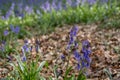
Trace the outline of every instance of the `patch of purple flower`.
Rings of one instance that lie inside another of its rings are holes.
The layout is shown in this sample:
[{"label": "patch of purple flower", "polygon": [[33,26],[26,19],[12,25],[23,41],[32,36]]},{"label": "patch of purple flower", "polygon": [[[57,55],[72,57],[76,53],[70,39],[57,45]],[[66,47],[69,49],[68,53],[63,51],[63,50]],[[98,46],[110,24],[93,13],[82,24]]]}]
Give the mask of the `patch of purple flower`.
[{"label": "patch of purple flower", "polygon": [[17,26],[14,28],[14,31],[17,35],[20,31],[20,28],[21,27]]},{"label": "patch of purple flower", "polygon": [[63,61],[65,58],[65,57],[62,53],[61,58]]},{"label": "patch of purple flower", "polygon": [[91,66],[90,65],[91,60],[90,59],[89,55],[91,52],[90,48],[90,44],[89,41],[86,40],[82,42],[82,47],[83,59],[85,61],[85,65],[82,66],[87,67]]},{"label": "patch of purple flower", "polygon": [[78,30],[78,26],[75,26],[71,29],[70,34],[70,38],[67,49],[71,49],[70,48],[72,45],[77,46],[77,43],[75,41]]},{"label": "patch of purple flower", "polygon": [[5,51],[5,46],[6,42],[4,41],[2,41],[0,47],[0,51],[3,52]]},{"label": "patch of purple flower", "polygon": [[77,61],[80,62],[81,58],[81,56],[77,50],[74,51],[74,56]]},{"label": "patch of purple flower", "polygon": [[4,31],[4,36],[7,36],[9,33],[9,31],[7,30]]},{"label": "patch of purple flower", "polygon": [[22,52],[25,53],[25,52],[29,52],[28,41],[26,40],[23,42],[25,43],[22,48]]},{"label": "patch of purple flower", "polygon": [[15,26],[11,25],[10,26],[11,31],[17,34],[20,32],[20,27],[19,26],[13,27]]},{"label": "patch of purple flower", "polygon": [[22,61],[25,62],[27,60],[25,54],[22,58]]}]

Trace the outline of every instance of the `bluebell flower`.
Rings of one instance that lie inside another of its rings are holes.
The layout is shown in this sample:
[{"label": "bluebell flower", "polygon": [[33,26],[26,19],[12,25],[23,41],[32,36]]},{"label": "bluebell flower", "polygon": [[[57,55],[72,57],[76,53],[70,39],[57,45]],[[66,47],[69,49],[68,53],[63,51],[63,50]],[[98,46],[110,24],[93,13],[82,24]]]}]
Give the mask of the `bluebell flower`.
[{"label": "bluebell flower", "polygon": [[76,70],[80,70],[81,68],[80,64],[78,63],[76,68],[78,69]]},{"label": "bluebell flower", "polygon": [[82,42],[82,52],[88,54],[92,53],[91,52],[90,48],[90,44],[88,40],[86,40]]},{"label": "bluebell flower", "polygon": [[23,18],[24,16],[24,14],[17,10],[14,11],[16,17],[20,17]]},{"label": "bluebell flower", "polygon": [[5,16],[2,16],[2,20],[5,20],[6,19]]},{"label": "bluebell flower", "polygon": [[14,11],[14,8],[15,4],[13,2],[10,8],[7,12],[5,16],[3,17],[6,19],[7,19],[11,16],[13,11]]},{"label": "bluebell flower", "polygon": [[70,34],[70,39],[68,44],[67,49],[71,49],[70,48],[72,45],[77,46],[76,41],[75,43],[75,38],[77,34],[78,30],[78,26],[75,26],[71,29]]},{"label": "bluebell flower", "polygon": [[4,36],[7,36],[9,33],[9,31],[7,30],[4,31]]},{"label": "bluebell flower", "polygon": [[22,61],[25,62],[27,60],[25,54],[22,58]]},{"label": "bluebell flower", "polygon": [[76,49],[74,52],[74,56],[77,61],[80,62],[81,58],[81,57],[78,51]]},{"label": "bluebell flower", "polygon": [[25,39],[24,42],[26,45],[28,42],[28,40]]},{"label": "bluebell flower", "polygon": [[24,40],[24,44],[25,43],[22,48],[22,52],[25,53],[25,52],[29,52],[29,50],[28,41],[26,40]]},{"label": "bluebell flower", "polygon": [[10,27],[11,31],[17,34],[20,32],[20,27],[18,26],[15,27],[15,29],[13,25],[10,25]]},{"label": "bluebell flower", "polygon": [[61,58],[63,61],[65,58],[65,57],[62,53]]},{"label": "bluebell flower", "polygon": [[77,48],[78,46],[78,44],[76,40],[74,43],[74,47]]},{"label": "bluebell flower", "polygon": [[5,48],[2,46],[0,46],[0,51],[3,52],[5,51]]},{"label": "bluebell flower", "polygon": [[77,0],[76,3],[77,7],[78,5],[79,7],[81,0]]},{"label": "bluebell flower", "polygon": [[32,52],[33,48],[33,46],[30,46],[30,52]]},{"label": "bluebell flower", "polygon": [[38,54],[39,50],[39,45],[35,45],[35,50]]},{"label": "bluebell flower", "polygon": [[90,47],[90,43],[86,40],[82,42],[82,47],[83,59],[82,66],[85,67],[89,67],[90,65],[91,60],[90,59],[89,55],[91,52]]},{"label": "bluebell flower", "polygon": [[3,40],[0,47],[0,51],[2,52],[6,51],[5,50],[6,41]]},{"label": "bluebell flower", "polygon": [[12,25],[10,25],[10,28],[13,33],[14,31],[14,26]]},{"label": "bluebell flower", "polygon": [[82,47],[90,47],[90,44],[88,40],[84,40],[82,43]]},{"label": "bluebell flower", "polygon": [[37,39],[36,38],[35,43],[38,45],[40,45],[40,41]]},{"label": "bluebell flower", "polygon": [[70,36],[76,36],[78,31],[78,26],[74,26],[71,30],[70,32]]},{"label": "bluebell flower", "polygon": [[18,5],[18,9],[21,14],[23,11],[23,3],[19,3]]},{"label": "bluebell flower", "polygon": [[87,2],[91,5],[95,4],[96,2],[96,0],[87,0]]},{"label": "bluebell flower", "polygon": [[17,26],[14,28],[14,31],[17,35],[20,31],[20,28],[21,27]]},{"label": "bluebell flower", "polygon": [[4,46],[6,43],[6,41],[3,40],[2,43]]},{"label": "bluebell flower", "polygon": [[23,47],[24,51],[25,52],[29,52],[28,44],[27,46],[25,43]]},{"label": "bluebell flower", "polygon": [[58,10],[57,9],[57,7],[55,2],[53,0],[52,5],[52,9]]},{"label": "bluebell flower", "polygon": [[24,18],[25,15],[22,13],[18,15],[20,16],[18,17]]},{"label": "bluebell flower", "polygon": [[57,9],[58,10],[62,10],[62,2],[58,2]]},{"label": "bluebell flower", "polygon": [[25,9],[26,13],[30,14],[33,13],[33,8],[32,7],[26,6]]},{"label": "bluebell flower", "polygon": [[50,5],[49,1],[45,2],[41,7],[42,8],[44,12],[48,12],[52,9],[50,9]]},{"label": "bluebell flower", "polygon": [[67,5],[71,6],[72,4],[72,0],[68,0],[66,1]]},{"label": "bluebell flower", "polygon": [[110,0],[100,0],[101,3],[106,3]]}]

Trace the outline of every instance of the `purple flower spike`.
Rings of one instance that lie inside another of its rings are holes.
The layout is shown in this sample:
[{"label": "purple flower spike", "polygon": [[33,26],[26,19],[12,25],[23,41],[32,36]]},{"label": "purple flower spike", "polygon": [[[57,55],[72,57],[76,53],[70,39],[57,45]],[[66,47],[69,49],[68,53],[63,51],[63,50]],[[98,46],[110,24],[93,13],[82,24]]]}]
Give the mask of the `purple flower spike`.
[{"label": "purple flower spike", "polygon": [[22,61],[25,62],[27,60],[25,54],[22,58]]},{"label": "purple flower spike", "polygon": [[8,30],[5,30],[4,32],[4,36],[7,36],[9,34]]},{"label": "purple flower spike", "polygon": [[77,70],[78,70],[82,69],[81,68],[80,64],[77,64],[77,68],[76,66]]},{"label": "purple flower spike", "polygon": [[15,27],[15,29],[13,25],[10,25],[10,27],[11,31],[17,34],[20,32],[20,27],[18,26]]},{"label": "purple flower spike", "polygon": [[33,48],[33,46],[30,46],[30,52],[32,52]]},{"label": "purple flower spike", "polygon": [[82,46],[85,47],[90,47],[90,44],[88,40],[86,40],[82,42]]},{"label": "purple flower spike", "polygon": [[71,29],[70,34],[70,38],[67,49],[71,49],[70,48],[74,43],[74,46],[78,46],[77,45],[75,41],[75,38],[77,34],[78,30],[78,26],[75,26]]},{"label": "purple flower spike", "polygon": [[39,45],[36,45],[35,48],[36,53],[40,52],[39,51]]},{"label": "purple flower spike", "polygon": [[78,51],[76,49],[74,52],[74,56],[77,61],[80,62],[81,58],[81,57]]},{"label": "purple flower spike", "polygon": [[10,25],[10,28],[13,33],[14,31],[14,26],[12,25]]},{"label": "purple flower spike", "polygon": [[88,3],[91,5],[95,4],[96,0],[88,0]]},{"label": "purple flower spike", "polygon": [[63,61],[65,58],[65,57],[62,53],[61,58]]},{"label": "purple flower spike", "polygon": [[16,26],[16,28],[14,28],[14,31],[17,35],[20,31],[20,27]]}]

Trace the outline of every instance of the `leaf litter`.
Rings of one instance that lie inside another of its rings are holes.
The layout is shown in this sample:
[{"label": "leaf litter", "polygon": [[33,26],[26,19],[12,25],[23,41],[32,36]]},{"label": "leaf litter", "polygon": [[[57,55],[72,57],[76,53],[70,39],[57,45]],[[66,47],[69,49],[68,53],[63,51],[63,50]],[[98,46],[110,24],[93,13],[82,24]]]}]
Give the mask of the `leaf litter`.
[{"label": "leaf litter", "polygon": [[[88,72],[87,74],[88,80],[110,80],[108,74],[107,76],[106,71],[109,71],[110,74],[113,78],[113,80],[119,80],[120,78],[120,29],[100,29],[96,26],[98,25],[91,24],[93,25],[78,25],[79,27],[79,33],[78,31],[77,36],[78,44],[79,42],[81,45],[81,41],[87,39],[91,44],[91,46],[92,52],[90,56],[92,61],[91,60],[91,65],[87,72]],[[37,58],[35,57],[39,54],[41,57],[40,61],[46,60],[47,61],[49,66],[46,68],[44,68],[40,74],[46,78],[50,76],[55,77],[55,76],[53,73],[53,71],[54,65],[58,64],[58,72],[60,72],[59,77],[60,80],[62,80],[66,67],[67,61],[67,59],[63,60],[62,61],[60,57],[63,53],[66,57],[68,55],[68,51],[66,51],[66,49],[69,39],[69,33],[72,26],[66,25],[67,26],[63,27],[56,28],[54,32],[50,33],[51,34],[37,36],[37,40],[38,38],[40,42],[40,48],[38,53],[35,52],[35,50],[32,50],[32,58]],[[5,77],[6,74],[5,73],[9,73],[12,70],[11,67],[5,68],[7,67],[2,65],[6,63],[2,61],[0,61],[0,66],[4,66],[2,67],[0,67],[0,77]],[[70,56],[70,60],[69,62],[72,67],[73,65],[73,70],[72,68],[71,75],[73,72],[76,76],[78,75],[78,71],[75,69],[76,61],[73,56],[73,55]],[[32,38],[28,40],[30,44],[33,45],[35,44],[35,38]],[[19,40],[19,41],[23,43],[23,40]],[[82,48],[80,47],[79,47],[80,49]],[[6,72],[4,73],[2,72]]]}]

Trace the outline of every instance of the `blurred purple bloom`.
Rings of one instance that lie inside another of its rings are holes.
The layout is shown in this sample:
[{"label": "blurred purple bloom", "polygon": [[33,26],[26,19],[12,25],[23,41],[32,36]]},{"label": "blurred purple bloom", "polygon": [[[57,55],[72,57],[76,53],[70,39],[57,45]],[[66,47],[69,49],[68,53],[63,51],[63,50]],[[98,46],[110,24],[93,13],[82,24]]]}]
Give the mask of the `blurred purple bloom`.
[{"label": "blurred purple bloom", "polygon": [[65,58],[65,57],[62,53],[61,58],[63,61]]},{"label": "blurred purple bloom", "polygon": [[6,43],[6,41],[3,40],[2,43],[4,46]]},{"label": "blurred purple bloom", "polygon": [[80,2],[82,1],[78,0],[76,2],[77,7],[79,4],[80,6]]},{"label": "blurred purple bloom", "polygon": [[38,45],[40,45],[40,41],[37,39],[36,38],[35,43]]},{"label": "blurred purple bloom", "polygon": [[69,48],[74,44],[75,47],[77,45],[75,41],[75,38],[77,34],[78,30],[78,26],[75,26],[71,29],[70,34],[70,38],[67,49],[71,49]]},{"label": "blurred purple bloom", "polygon": [[62,10],[62,2],[58,2],[57,9],[58,10]]},{"label": "blurred purple bloom", "polygon": [[0,46],[0,51],[4,52],[5,50],[5,46],[6,42],[4,41],[2,41],[2,44]]},{"label": "blurred purple bloom", "polygon": [[32,7],[26,6],[25,9],[26,13],[30,14],[33,13],[33,8]]},{"label": "blurred purple bloom", "polygon": [[27,60],[25,54],[22,58],[22,61],[25,62]]},{"label": "blurred purple bloom", "polygon": [[33,46],[30,46],[30,52],[32,52],[33,48]]},{"label": "blurred purple bloom", "polygon": [[42,11],[49,12],[51,10],[50,7],[50,3],[48,1],[44,3],[41,8],[44,10]]},{"label": "blurred purple bloom", "polygon": [[70,0],[68,0],[66,1],[67,5],[71,6],[72,5],[72,1]]},{"label": "blurred purple bloom", "polygon": [[24,14],[17,10],[14,11],[16,17],[20,17],[23,18],[24,16]]},{"label": "blurred purple bloom", "polygon": [[23,48],[23,52],[29,52],[29,50],[28,45],[24,44],[25,45],[21,48]]},{"label": "blurred purple bloom", "polygon": [[28,41],[26,40],[24,40],[24,44],[25,43],[22,48],[22,52],[25,53],[25,52],[29,52]]},{"label": "blurred purple bloom", "polygon": [[9,31],[7,30],[4,31],[4,36],[7,36],[9,33]]},{"label": "blurred purple bloom", "polygon": [[76,49],[78,47],[78,43],[76,41],[74,43]]},{"label": "blurred purple bloom", "polygon": [[101,3],[106,3],[110,0],[100,0]]},{"label": "blurred purple bloom", "polygon": [[88,0],[87,2],[91,5],[95,4],[96,0]]},{"label": "blurred purple bloom", "polygon": [[52,9],[58,10],[57,9],[57,7],[55,2],[53,0],[52,5]]},{"label": "blurred purple bloom", "polygon": [[20,32],[20,27],[18,26],[15,27],[15,29],[13,25],[10,25],[10,27],[11,31],[17,34]]},{"label": "blurred purple bloom", "polygon": [[74,26],[71,30],[70,32],[70,36],[76,36],[76,35],[78,31],[78,26]]},{"label": "blurred purple bloom", "polygon": [[77,61],[80,62],[81,58],[81,57],[78,51],[76,49],[74,52],[74,56]]},{"label": "blurred purple bloom", "polygon": [[7,12],[5,16],[4,15],[4,19],[8,19],[12,14],[13,10],[14,12],[14,8],[15,4],[13,2],[10,8]]},{"label": "blurred purple bloom", "polygon": [[77,64],[77,68],[76,66],[77,70],[80,70],[81,69],[80,64]]},{"label": "blurred purple bloom", "polygon": [[3,46],[0,46],[0,51],[4,52],[4,50],[5,50]]},{"label": "blurred purple bloom", "polygon": [[20,27],[16,26],[14,29],[14,31],[17,35],[20,31]]},{"label": "blurred purple bloom", "polygon": [[84,40],[82,43],[82,46],[85,47],[90,47],[90,44],[88,40]]},{"label": "blurred purple bloom", "polygon": [[2,20],[5,20],[6,19],[5,16],[2,16]]},{"label": "blurred purple bloom", "polygon": [[39,45],[35,45],[35,50],[37,54],[39,51]]},{"label": "blurred purple bloom", "polygon": [[13,33],[14,31],[14,26],[12,25],[10,25],[10,28]]},{"label": "blurred purple bloom", "polygon": [[24,40],[24,43],[27,44],[28,42],[28,40]]},{"label": "blurred purple bloom", "polygon": [[21,14],[23,11],[23,3],[19,3],[18,5],[18,9]]},{"label": "blurred purple bloom", "polygon": [[[89,67],[90,65],[91,60],[90,59],[89,55],[91,52],[90,47],[90,43],[86,40],[82,42],[82,47],[83,59],[82,66],[85,67]],[[84,63],[84,61],[85,61],[85,62]]]}]

